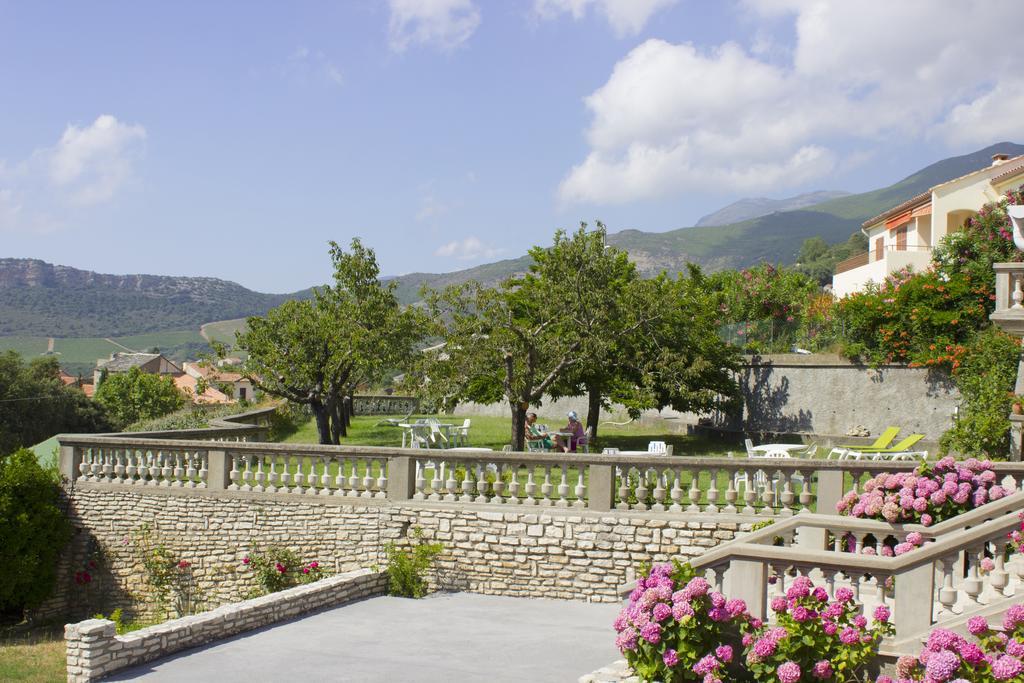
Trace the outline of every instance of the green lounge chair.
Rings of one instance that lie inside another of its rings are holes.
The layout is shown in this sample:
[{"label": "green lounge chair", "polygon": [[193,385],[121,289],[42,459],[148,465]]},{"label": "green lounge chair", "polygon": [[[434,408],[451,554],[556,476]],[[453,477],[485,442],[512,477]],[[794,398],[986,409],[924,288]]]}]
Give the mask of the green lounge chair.
[{"label": "green lounge chair", "polygon": [[868,448],[870,447],[858,448],[854,447],[849,450],[865,453],[897,453],[909,451],[916,443],[925,438],[925,434],[915,434],[910,435],[895,445],[889,448]]},{"label": "green lounge chair", "polygon": [[838,446],[835,448],[862,451],[885,449],[890,445],[901,429],[898,427],[889,426],[878,437],[875,442],[868,446],[844,445]]}]

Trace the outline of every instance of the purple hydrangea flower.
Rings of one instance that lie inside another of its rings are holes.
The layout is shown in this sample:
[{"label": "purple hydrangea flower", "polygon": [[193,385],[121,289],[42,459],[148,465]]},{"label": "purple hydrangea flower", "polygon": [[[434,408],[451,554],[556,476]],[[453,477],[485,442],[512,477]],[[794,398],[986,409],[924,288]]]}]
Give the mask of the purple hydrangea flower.
[{"label": "purple hydrangea flower", "polygon": [[801,674],[801,670],[798,664],[792,661],[787,661],[779,666],[776,672],[779,679],[780,683],[796,683],[799,681]]}]

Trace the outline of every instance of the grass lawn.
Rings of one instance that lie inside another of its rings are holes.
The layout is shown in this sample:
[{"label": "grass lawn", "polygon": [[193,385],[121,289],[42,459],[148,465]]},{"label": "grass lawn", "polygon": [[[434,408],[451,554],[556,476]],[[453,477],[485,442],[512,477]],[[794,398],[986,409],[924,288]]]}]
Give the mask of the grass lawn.
[{"label": "grass lawn", "polygon": [[58,630],[54,631],[15,636],[0,634],[0,680],[4,681],[34,683],[46,683],[66,681],[67,677],[65,669],[66,661],[65,645],[62,632]]},{"label": "grass lawn", "polygon": [[[671,432],[664,428],[646,427],[631,424],[624,426],[604,425],[600,427],[597,439],[590,452],[600,452],[601,448],[614,447],[624,450],[646,450],[650,441],[663,441],[673,446],[675,455],[709,456],[723,456],[729,451],[739,454],[744,451],[742,441],[738,439],[733,443],[722,440],[691,436]],[[457,415],[415,416],[420,417],[435,417],[446,423],[461,425],[467,417],[471,422],[469,445],[500,450],[511,441],[511,417],[473,416]],[[353,420],[348,437],[342,439],[342,444],[399,447],[402,442],[402,430],[396,427],[376,424],[383,420],[383,416],[357,416]],[[283,440],[287,443],[319,443],[315,422],[311,419],[299,426],[297,431]],[[546,422],[551,430],[562,426],[564,419],[558,420],[548,417]]]}]

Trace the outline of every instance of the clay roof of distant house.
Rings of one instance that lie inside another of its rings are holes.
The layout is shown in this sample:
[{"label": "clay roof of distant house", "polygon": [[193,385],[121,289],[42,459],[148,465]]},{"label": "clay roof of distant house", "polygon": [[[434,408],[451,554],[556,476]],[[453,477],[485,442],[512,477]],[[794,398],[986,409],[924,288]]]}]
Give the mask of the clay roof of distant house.
[{"label": "clay roof of distant house", "polygon": [[[1024,173],[1024,162],[992,178],[991,182],[994,184],[1000,183],[1013,177]],[[1002,165],[1009,165],[1016,160],[1009,160]]]},{"label": "clay roof of distant house", "polygon": [[98,364],[98,368],[116,372],[126,371],[134,367],[138,367],[160,357],[160,354],[144,353],[116,353],[113,358],[103,361]]},{"label": "clay roof of distant house", "polygon": [[924,192],[864,222],[861,227],[867,228],[895,215],[929,201],[932,193],[935,189],[992,169],[1006,167],[1006,170],[990,179],[991,184],[996,184],[1024,172],[1024,154],[1003,161],[995,166],[990,165],[936,185]]},{"label": "clay roof of distant house", "polygon": [[235,402],[231,398],[214,387],[208,386],[202,394],[196,396],[197,382],[196,378],[187,374],[176,376],[173,380],[178,389],[187,395],[194,403],[203,404],[225,404]]},{"label": "clay roof of distant house", "polygon": [[83,392],[88,398],[92,398],[94,394],[95,388],[94,384],[88,383],[83,383],[80,388]]},{"label": "clay roof of distant house", "polygon": [[872,226],[890,217],[898,214],[909,209],[913,209],[922,204],[929,202],[931,198],[931,191],[929,190],[918,195],[866,221],[861,225],[865,228]]},{"label": "clay roof of distant house", "polygon": [[79,382],[79,378],[68,373],[60,369],[59,378],[64,385],[70,385],[75,384]]}]

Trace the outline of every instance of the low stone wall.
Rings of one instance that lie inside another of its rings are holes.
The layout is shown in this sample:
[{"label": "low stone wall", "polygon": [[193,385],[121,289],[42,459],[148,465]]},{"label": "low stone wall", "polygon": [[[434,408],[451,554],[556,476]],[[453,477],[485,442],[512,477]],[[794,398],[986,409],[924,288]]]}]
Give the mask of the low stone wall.
[{"label": "low stone wall", "polygon": [[[618,601],[617,587],[631,578],[631,571],[640,563],[696,555],[735,536],[755,519],[741,515],[623,511],[600,512],[583,509],[374,499],[178,489],[139,489],[79,482],[69,497],[71,519],[78,532],[63,560],[58,594],[32,616],[37,619],[78,609],[81,617],[122,607],[129,616],[160,616],[139,600],[146,592],[145,574],[131,539],[134,531],[149,524],[155,540],[189,563],[206,607],[240,600],[255,587],[251,573],[241,561],[253,546],[281,545],[297,551],[305,562],[315,560],[334,572],[384,565],[386,543],[406,539],[414,526],[422,528],[425,537],[445,544],[433,581],[435,588],[493,594],[609,602]],[[104,559],[88,587],[75,582],[74,576],[98,554]]]},{"label": "low stone wall", "polygon": [[356,570],[327,578],[320,581],[238,603],[226,605],[207,612],[170,621],[124,635],[116,635],[114,621],[95,619],[65,625],[68,683],[84,683],[96,680],[116,670],[149,661],[189,648],[289,619],[315,610],[339,605],[384,593],[387,585],[386,574],[367,570]]},{"label": "low stone wall", "polygon": [[[875,437],[889,425],[901,425],[903,436],[912,432],[924,433],[931,444],[951,427],[955,410],[960,401],[959,392],[947,375],[937,371],[900,365],[886,365],[875,368],[852,362],[836,354],[773,354],[744,357],[740,376],[744,407],[742,416],[713,415],[709,419],[715,427],[734,432],[774,434],[803,434],[816,437],[843,437],[852,427],[863,426]],[[554,401],[545,396],[542,408],[537,410],[542,422],[561,424],[568,410],[576,410],[582,417],[587,413],[586,397],[570,397]],[[663,426],[667,431],[685,431],[687,424],[698,424],[699,415],[666,410],[643,412],[639,421],[643,424]],[[489,415],[509,417],[509,407],[504,403],[484,405],[469,403],[457,406],[458,415]],[[623,406],[614,404],[611,410],[602,412],[601,421],[623,421],[629,419]],[[615,427],[601,427],[599,432]]]}]

